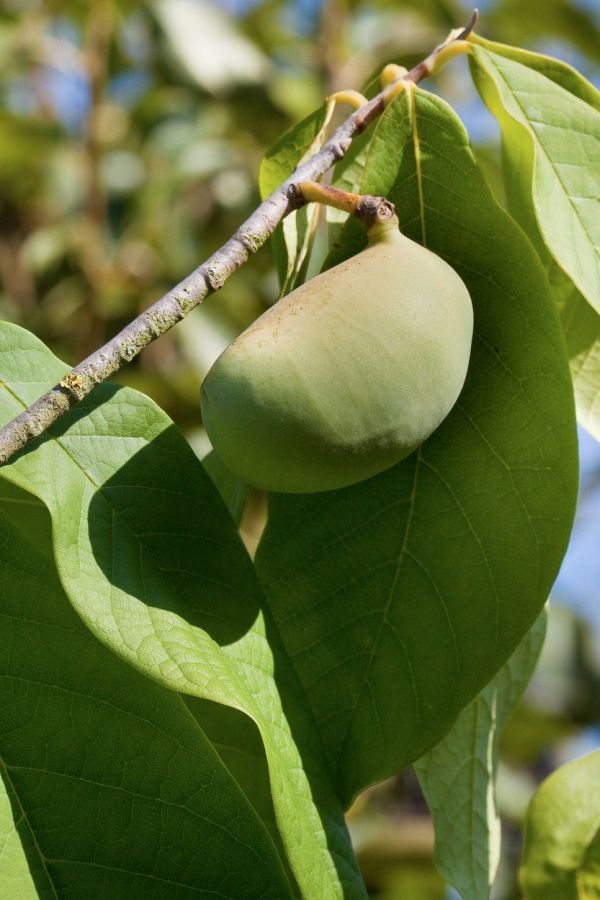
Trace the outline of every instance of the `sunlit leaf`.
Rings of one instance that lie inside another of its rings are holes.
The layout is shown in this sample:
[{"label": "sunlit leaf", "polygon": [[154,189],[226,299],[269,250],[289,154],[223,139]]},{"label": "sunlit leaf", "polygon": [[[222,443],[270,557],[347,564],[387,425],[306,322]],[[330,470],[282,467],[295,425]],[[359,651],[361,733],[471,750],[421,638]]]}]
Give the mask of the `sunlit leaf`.
[{"label": "sunlit leaf", "polygon": [[521,885],[528,900],[593,900],[600,895],[600,750],[563,765],[544,781],[530,802],[526,817],[523,862],[520,872]]},{"label": "sunlit leaf", "polygon": [[579,98],[596,109],[600,109],[600,91],[568,63],[545,54],[485,39],[479,35],[472,35],[470,39],[472,44],[494,54],[519,63],[532,69]]},{"label": "sunlit leaf", "polygon": [[[478,37],[471,67],[475,82],[483,98],[502,125],[507,198],[510,210],[533,241],[546,268],[567,341],[580,422],[600,439],[600,317],[597,312],[600,293],[595,293],[591,279],[598,264],[597,238],[589,254],[574,236],[573,217],[582,198],[573,197],[573,215],[564,214],[554,200],[543,159],[555,163],[554,174],[569,173],[569,180],[564,182],[565,190],[574,184],[577,173],[590,199],[589,209],[592,222],[600,220],[597,207],[600,182],[592,170],[600,171],[600,93],[576,71],[560,60],[484,40]],[[580,145],[581,110],[593,138],[588,151]],[[583,259],[588,259],[586,284],[575,276]],[[561,115],[560,129],[556,128],[556,115]],[[585,298],[594,308],[585,309]],[[529,86],[523,95],[523,84]]]},{"label": "sunlit leaf", "polygon": [[445,738],[415,764],[415,769],[434,821],[436,835],[435,860],[437,868],[460,893],[462,900],[479,900],[489,895],[496,873],[500,856],[500,821],[495,794],[495,785],[499,756],[499,740],[505,724],[530,679],[543,643],[546,627],[546,613],[543,612],[498,674],[460,715]]}]

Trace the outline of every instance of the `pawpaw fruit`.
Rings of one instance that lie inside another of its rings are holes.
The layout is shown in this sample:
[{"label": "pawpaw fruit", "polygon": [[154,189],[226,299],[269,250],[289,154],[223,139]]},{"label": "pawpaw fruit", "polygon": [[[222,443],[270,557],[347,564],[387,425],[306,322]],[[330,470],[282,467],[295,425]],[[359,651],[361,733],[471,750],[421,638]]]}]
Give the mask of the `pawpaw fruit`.
[{"label": "pawpaw fruit", "polygon": [[210,440],[227,467],[252,486],[279,492],[315,492],[340,488],[373,476],[403,459],[423,443],[446,417],[459,396],[467,373],[473,330],[473,311],[468,291],[457,273],[439,257],[400,233],[396,217],[369,229],[369,245],[353,257],[319,275],[277,302],[226,348],[206,376],[201,393],[202,418]]}]

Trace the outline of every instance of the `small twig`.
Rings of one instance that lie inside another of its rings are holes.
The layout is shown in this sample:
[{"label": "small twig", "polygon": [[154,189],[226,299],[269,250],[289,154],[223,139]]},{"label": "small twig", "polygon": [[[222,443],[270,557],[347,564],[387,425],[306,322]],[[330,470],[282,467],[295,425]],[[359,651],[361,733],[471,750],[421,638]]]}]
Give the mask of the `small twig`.
[{"label": "small twig", "polygon": [[[41,434],[92,391],[95,385],[107,379],[136,356],[149,343],[168,331],[211,293],[219,290],[229,276],[244,264],[250,256],[262,246],[283,218],[297,206],[289,195],[290,186],[299,182],[316,180],[345,155],[354,138],[383,113],[390,93],[394,93],[398,82],[393,82],[349,117],[334,133],[318,153],[302,164],[257,208],[228,241],[205,262],[135,319],[106,344],[77,365],[56,385],[0,430],[0,464],[7,462],[30,441]],[[432,73],[437,56],[455,40],[465,41],[477,20],[475,14],[468,27],[453,33],[422,62],[401,77],[415,84]]]},{"label": "small twig", "polygon": [[356,210],[361,197],[357,194],[350,193],[331,186],[312,181],[299,181],[291,184],[288,192],[292,202],[299,207],[305,203],[316,202],[353,214]]},{"label": "small twig", "polygon": [[309,181],[293,183],[289,189],[290,197],[298,206],[309,202],[318,202],[341,210],[349,213],[358,219],[368,229],[374,225],[379,224],[395,216],[395,207],[387,198],[355,194],[331,186]]},{"label": "small twig", "polygon": [[461,31],[457,37],[458,40],[465,40],[469,38],[469,37],[476,27],[478,23],[480,15],[478,8],[474,8],[471,19],[466,27]]}]

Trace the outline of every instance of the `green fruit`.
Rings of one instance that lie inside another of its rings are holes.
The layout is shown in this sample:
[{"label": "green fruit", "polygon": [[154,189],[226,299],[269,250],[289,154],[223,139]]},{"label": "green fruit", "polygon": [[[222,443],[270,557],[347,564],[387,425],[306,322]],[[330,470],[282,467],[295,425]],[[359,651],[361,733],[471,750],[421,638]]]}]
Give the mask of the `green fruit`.
[{"label": "green fruit", "polygon": [[226,466],[252,486],[280,492],[313,492],[339,488],[375,475],[403,459],[425,441],[449,413],[462,389],[468,366],[473,326],[472,306],[467,289],[455,271],[436,255],[400,234],[395,217],[369,229],[369,245],[364,251],[313,279],[276,303],[223,352],[207,375],[202,388],[202,417],[212,444]]}]

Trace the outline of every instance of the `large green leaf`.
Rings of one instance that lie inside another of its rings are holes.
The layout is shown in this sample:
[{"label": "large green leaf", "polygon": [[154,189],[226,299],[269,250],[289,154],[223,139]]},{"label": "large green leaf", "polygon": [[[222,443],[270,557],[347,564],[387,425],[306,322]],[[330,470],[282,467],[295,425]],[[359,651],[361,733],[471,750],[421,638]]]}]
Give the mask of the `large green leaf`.
[{"label": "large green leaf", "polygon": [[[318,740],[293,673],[261,606],[261,592],[250,561],[224,505],[197,458],[166,416],[150,400],[137,392],[104,385],[1,471],[3,476],[40,497],[49,509],[53,523],[55,557],[63,586],[77,612],[99,639],[140,671],[173,690],[232,706],[250,716],[258,726],[266,752],[277,824],[295,877],[305,897],[364,896],[339,803],[333,793]],[[3,421],[7,421],[63,376],[66,369],[35,337],[5,322],[0,329],[0,401]]]},{"label": "large green leaf", "polygon": [[7,898],[128,898],[246,897],[267,896],[276,899],[293,896],[279,857],[264,826],[180,697],[143,677],[102,646],[75,615],[49,562],[0,514],[0,708],[0,767],[3,789],[0,793],[0,896]]},{"label": "large green leaf", "polygon": [[543,643],[546,627],[546,615],[544,611],[496,676],[460,715],[445,738],[415,764],[415,769],[434,821],[436,837],[434,856],[437,868],[460,893],[463,900],[481,900],[488,897],[495,877],[500,855],[500,823],[495,794],[495,785],[499,754],[499,739],[510,714],[521,696],[532,674]]},{"label": "large green leaf", "polygon": [[[470,69],[481,95],[502,126],[506,191],[510,210],[532,240],[547,271],[567,342],[577,402],[578,417],[584,426],[600,439],[600,317],[597,312],[600,295],[593,287],[593,262],[588,261],[588,288],[582,295],[582,279],[577,280],[574,273],[585,264],[587,242],[580,244],[570,216],[559,205],[555,205],[548,180],[548,162],[553,164],[553,173],[561,178],[562,190],[572,192],[573,215],[581,204],[593,223],[600,221],[597,205],[600,183],[600,93],[575,70],[559,60],[477,38]],[[586,127],[592,136],[589,146],[581,142],[581,110]],[[592,256],[598,265],[596,238]],[[596,309],[586,308],[586,300]],[[562,180],[562,172],[570,176]]]},{"label": "large green leaf", "polygon": [[600,895],[600,750],[566,764],[553,773],[544,781],[531,800],[526,817],[523,863],[520,872],[520,882],[528,900],[596,900]]},{"label": "large green leaf", "polygon": [[[389,196],[396,204],[403,230],[451,262],[468,286],[475,308],[475,333],[469,376],[455,409],[421,449],[384,474],[341,491],[306,496],[272,496],[269,522],[255,560],[274,619],[307,695],[342,796],[348,801],[360,788],[419,758],[447,732],[457,716],[499,669],[540,613],[566,548],[577,492],[577,451],[571,387],[564,344],[540,263],[518,226],[496,205],[475,163],[465,131],[448,105],[421,90],[393,101],[376,126],[361,192]],[[362,229],[353,220],[343,229],[341,250],[331,255],[330,264],[361,249],[366,242]]]}]

